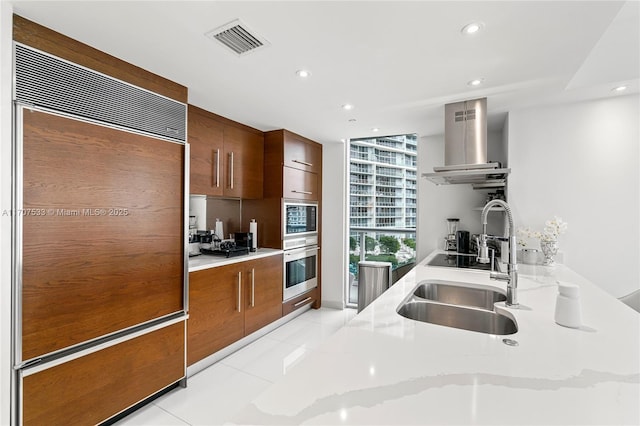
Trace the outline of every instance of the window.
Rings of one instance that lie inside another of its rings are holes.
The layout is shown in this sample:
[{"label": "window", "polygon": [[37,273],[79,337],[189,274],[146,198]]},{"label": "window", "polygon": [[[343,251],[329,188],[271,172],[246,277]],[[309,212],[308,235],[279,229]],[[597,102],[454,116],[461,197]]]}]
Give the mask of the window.
[{"label": "window", "polygon": [[347,304],[352,305],[357,303],[357,265],[362,256],[368,260],[390,261],[394,269],[415,263],[415,233],[417,209],[417,136],[412,134],[371,138],[351,139],[350,144],[350,170],[349,219],[350,228],[349,269],[350,275]]}]

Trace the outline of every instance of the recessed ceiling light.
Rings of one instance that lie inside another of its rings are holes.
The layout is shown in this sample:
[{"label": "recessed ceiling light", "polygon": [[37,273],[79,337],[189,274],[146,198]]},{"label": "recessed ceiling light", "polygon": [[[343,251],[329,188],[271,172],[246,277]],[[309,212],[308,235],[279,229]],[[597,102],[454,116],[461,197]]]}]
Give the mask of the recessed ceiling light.
[{"label": "recessed ceiling light", "polygon": [[342,107],[345,110],[351,110],[355,107],[351,104],[343,104]]},{"label": "recessed ceiling light", "polygon": [[622,92],[627,90],[627,86],[622,85],[622,86],[615,87],[612,91],[617,92]]},{"label": "recessed ceiling light", "polygon": [[296,70],[296,75],[297,75],[302,78],[307,78],[311,76],[311,75],[310,71],[302,69],[297,71]]},{"label": "recessed ceiling light", "polygon": [[467,84],[468,86],[475,87],[482,85],[484,81],[484,79],[476,79],[469,81]]},{"label": "recessed ceiling light", "polygon": [[466,25],[461,29],[461,33],[464,35],[474,35],[481,31],[483,29],[484,25],[483,23],[479,22],[473,22]]},{"label": "recessed ceiling light", "polygon": [[375,127],[371,129],[373,132],[378,132],[379,130],[379,128],[375,128]]}]

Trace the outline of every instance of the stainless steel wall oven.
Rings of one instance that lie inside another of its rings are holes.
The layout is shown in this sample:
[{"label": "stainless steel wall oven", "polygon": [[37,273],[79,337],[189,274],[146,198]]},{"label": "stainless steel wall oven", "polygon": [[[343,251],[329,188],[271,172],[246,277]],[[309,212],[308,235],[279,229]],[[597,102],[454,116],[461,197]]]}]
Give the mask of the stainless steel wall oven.
[{"label": "stainless steel wall oven", "polygon": [[311,289],[317,287],[318,259],[318,247],[314,245],[315,246],[305,247],[298,249],[285,251],[284,257],[284,267],[283,300],[285,301],[295,297]]}]

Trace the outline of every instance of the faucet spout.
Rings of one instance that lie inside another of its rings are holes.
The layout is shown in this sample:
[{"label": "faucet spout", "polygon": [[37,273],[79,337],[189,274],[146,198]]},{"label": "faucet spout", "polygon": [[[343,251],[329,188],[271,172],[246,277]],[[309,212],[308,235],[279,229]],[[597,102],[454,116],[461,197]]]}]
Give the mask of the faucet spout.
[{"label": "faucet spout", "polygon": [[510,206],[504,200],[495,199],[488,202],[484,207],[481,214],[481,220],[483,228],[478,243],[478,261],[482,263],[489,263],[488,250],[486,242],[488,238],[493,236],[487,235],[487,216],[490,210],[496,206],[502,207],[507,215],[509,224],[508,237],[508,265],[506,274],[492,272],[490,278],[507,282],[507,298],[506,305],[514,308],[518,308],[517,285],[518,281],[516,251],[517,244],[516,237],[516,231]]}]

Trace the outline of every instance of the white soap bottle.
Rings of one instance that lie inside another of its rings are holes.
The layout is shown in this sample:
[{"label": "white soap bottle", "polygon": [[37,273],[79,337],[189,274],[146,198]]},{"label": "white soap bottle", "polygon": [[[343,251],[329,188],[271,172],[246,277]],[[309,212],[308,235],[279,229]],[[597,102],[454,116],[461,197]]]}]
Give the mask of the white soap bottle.
[{"label": "white soap bottle", "polygon": [[560,325],[572,328],[579,328],[582,324],[580,298],[580,289],[576,284],[558,281],[558,293],[556,301],[555,316],[555,322]]}]

